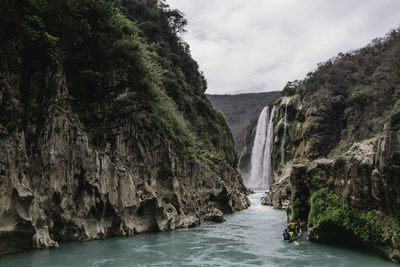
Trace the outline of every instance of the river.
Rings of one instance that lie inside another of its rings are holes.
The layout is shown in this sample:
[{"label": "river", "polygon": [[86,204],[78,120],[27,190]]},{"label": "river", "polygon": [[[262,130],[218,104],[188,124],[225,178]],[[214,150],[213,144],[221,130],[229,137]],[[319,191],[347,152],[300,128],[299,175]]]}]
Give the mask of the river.
[{"label": "river", "polygon": [[250,196],[252,206],[246,210],[226,216],[227,222],[220,224],[205,222],[198,228],[190,229],[180,229],[175,231],[163,233],[148,233],[126,238],[111,238],[103,240],[80,243],[64,243],[57,249],[34,250],[0,257],[0,266],[97,266],[292,266],[399,266],[388,261],[367,254],[360,251],[338,247],[315,244],[307,241],[304,234],[298,241],[299,245],[283,243],[281,233],[286,223],[286,215],[284,211],[262,206],[260,202],[261,193],[257,193]]}]

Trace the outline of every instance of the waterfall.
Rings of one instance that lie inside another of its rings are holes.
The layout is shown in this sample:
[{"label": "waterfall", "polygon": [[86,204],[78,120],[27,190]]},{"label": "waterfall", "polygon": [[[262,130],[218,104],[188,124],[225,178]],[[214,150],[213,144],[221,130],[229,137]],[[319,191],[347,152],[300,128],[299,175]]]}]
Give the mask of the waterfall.
[{"label": "waterfall", "polygon": [[256,189],[260,187],[260,180],[263,174],[263,154],[265,145],[267,125],[267,119],[269,116],[269,112],[268,107],[264,107],[258,119],[255,137],[253,144],[252,152],[251,157],[251,170],[250,177],[247,183],[247,187]]},{"label": "waterfall", "polygon": [[264,151],[263,172],[263,183],[264,183],[262,187],[263,188],[269,189],[269,180],[271,176],[272,172],[271,155],[272,150],[273,134],[273,119],[275,110],[275,106],[274,106],[271,111],[267,134]]},{"label": "waterfall", "polygon": [[284,129],[282,142],[281,147],[281,163],[283,166],[284,162],[284,150],[286,134],[287,120],[286,121],[287,113],[287,108],[289,101],[288,99],[286,102],[285,110],[284,121]]},{"label": "waterfall", "polygon": [[251,157],[251,170],[250,177],[246,185],[250,188],[255,189],[267,189],[269,185],[269,180],[271,173],[271,152],[273,136],[273,123],[272,121],[274,113],[275,108],[274,106],[269,116],[269,107],[267,106],[261,112],[258,120],[254,142]]}]

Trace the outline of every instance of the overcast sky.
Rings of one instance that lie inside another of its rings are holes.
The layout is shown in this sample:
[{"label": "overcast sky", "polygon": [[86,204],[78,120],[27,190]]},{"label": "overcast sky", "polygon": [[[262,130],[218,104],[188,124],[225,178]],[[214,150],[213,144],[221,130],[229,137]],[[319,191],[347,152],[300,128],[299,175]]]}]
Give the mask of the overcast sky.
[{"label": "overcast sky", "polygon": [[400,0],[239,0],[166,0],[172,8],[177,8],[184,12],[188,21],[187,31],[182,38],[190,45],[192,55],[199,64],[208,82],[208,94],[233,94],[247,92],[260,92],[281,90],[288,80],[303,79],[308,72],[315,70],[318,63],[326,61],[339,53],[363,47],[376,37],[381,37],[394,28],[398,27],[400,22]]}]

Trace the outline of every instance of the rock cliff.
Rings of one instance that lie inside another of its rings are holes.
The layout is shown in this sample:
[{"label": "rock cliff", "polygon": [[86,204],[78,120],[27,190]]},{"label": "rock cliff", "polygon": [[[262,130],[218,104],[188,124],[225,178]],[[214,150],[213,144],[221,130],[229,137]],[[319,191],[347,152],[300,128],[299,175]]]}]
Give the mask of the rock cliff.
[{"label": "rock cliff", "polygon": [[[0,77],[0,254],[10,253],[30,248],[58,247],[59,242],[98,239],[114,236],[132,235],[148,231],[167,231],[182,227],[193,227],[199,224],[199,216],[216,208],[228,214],[249,206],[240,174],[236,169],[237,161],[231,134],[222,117],[212,109],[204,94],[205,82],[185,45],[176,34],[178,25],[169,25],[168,16],[178,16],[182,14],[156,2],[142,1],[121,1],[121,7],[106,1],[70,1],[65,3],[29,2],[22,6],[12,2],[2,2],[1,9],[10,13],[1,20],[2,38]],[[150,48],[146,40],[158,39],[165,45],[161,48]],[[143,17],[134,17],[139,9]],[[142,21],[140,30],[134,25]],[[167,56],[160,51],[176,54]],[[181,58],[187,58],[183,67]]]},{"label": "rock cliff", "polygon": [[[365,48],[349,53],[343,54],[319,66],[315,73],[309,73],[306,79],[287,84],[283,92],[284,97],[275,102],[276,114],[274,121],[274,143],[272,152],[274,175],[270,192],[262,203],[287,210],[289,219],[302,221],[303,225],[309,228],[308,238],[314,242],[335,243],[358,246],[396,262],[400,263],[400,185],[398,177],[400,177],[400,145],[399,72],[400,66],[399,57],[392,57],[400,52],[400,34],[397,30],[390,33],[384,38],[375,40]],[[285,142],[282,149],[285,110],[287,110],[287,130]]]}]

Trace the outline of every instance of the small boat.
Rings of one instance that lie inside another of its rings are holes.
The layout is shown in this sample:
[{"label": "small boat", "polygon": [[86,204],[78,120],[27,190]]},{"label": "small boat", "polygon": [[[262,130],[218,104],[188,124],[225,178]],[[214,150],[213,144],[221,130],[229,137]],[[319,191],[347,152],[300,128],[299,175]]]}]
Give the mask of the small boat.
[{"label": "small boat", "polygon": [[288,242],[289,243],[294,241],[301,237],[302,233],[301,228],[299,232],[296,236],[295,236],[292,238],[291,238],[288,240],[283,239],[284,242]]},{"label": "small boat", "polygon": [[300,229],[298,234],[292,238],[288,240],[289,243],[294,241],[301,237],[302,233],[301,229]]}]

